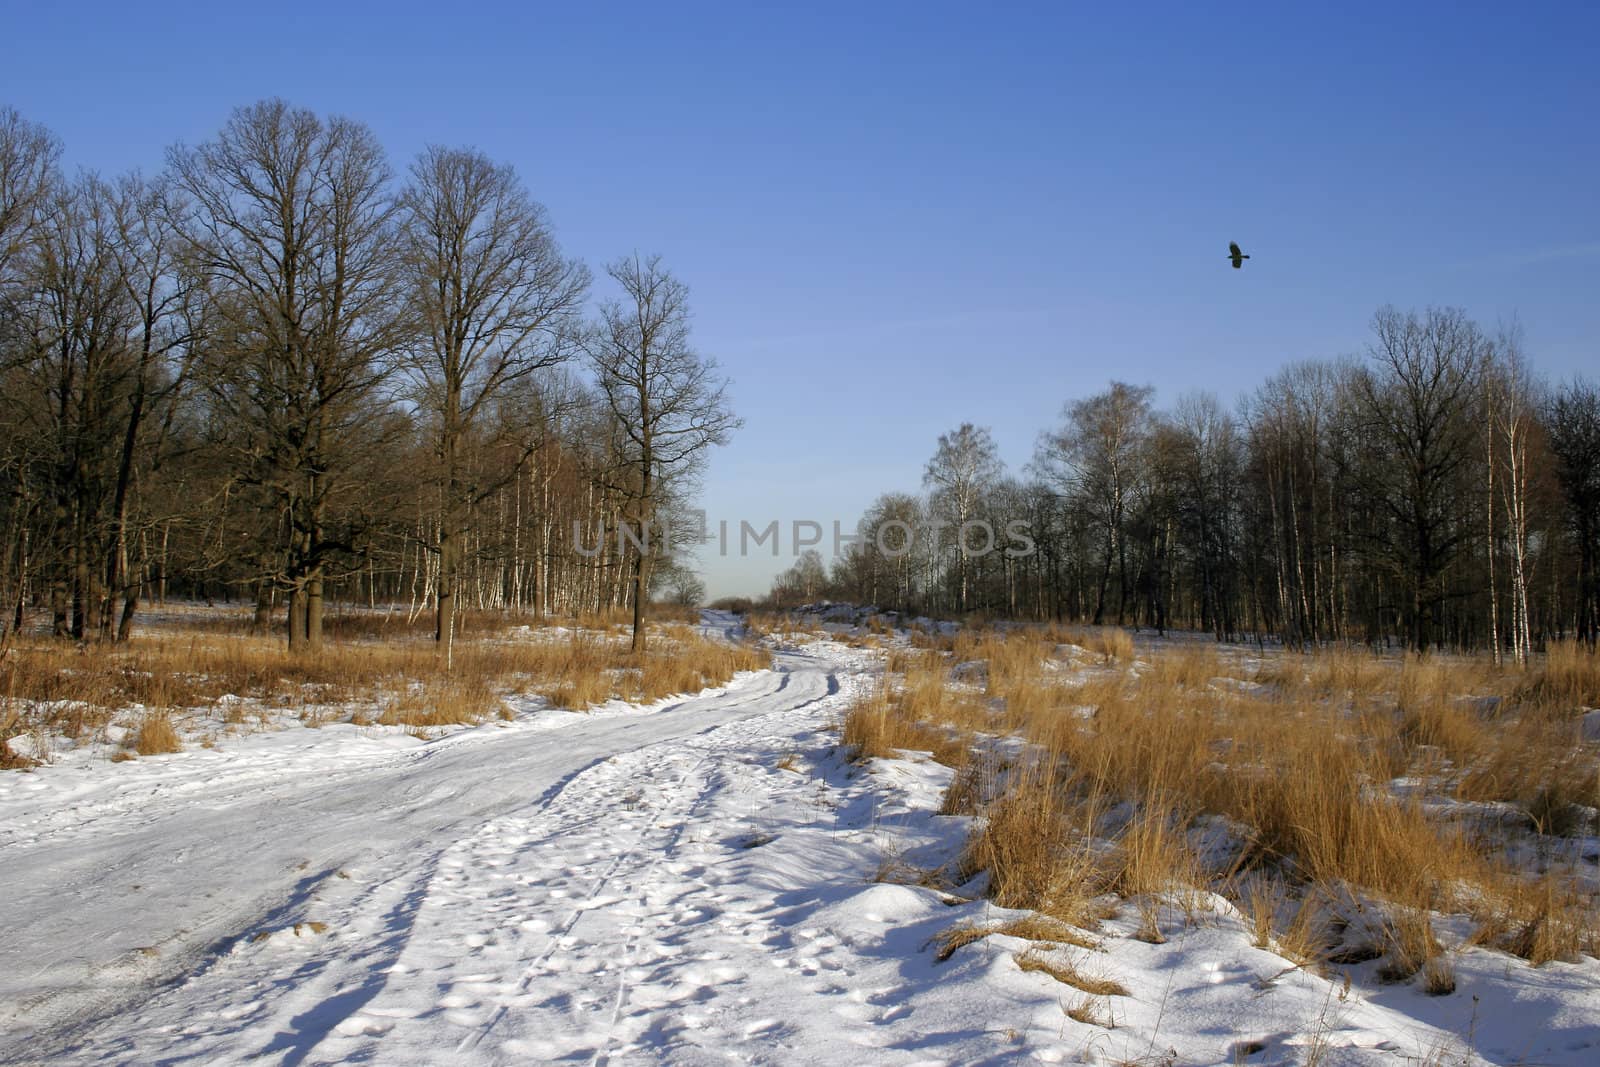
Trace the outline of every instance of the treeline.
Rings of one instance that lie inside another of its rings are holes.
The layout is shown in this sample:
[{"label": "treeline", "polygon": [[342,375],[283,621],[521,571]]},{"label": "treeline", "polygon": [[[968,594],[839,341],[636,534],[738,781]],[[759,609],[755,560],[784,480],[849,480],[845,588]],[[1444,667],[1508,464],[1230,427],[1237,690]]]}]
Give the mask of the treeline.
[{"label": "treeline", "polygon": [[177,594],[253,598],[260,624],[281,617],[293,649],[318,648],[327,601],[401,601],[434,612],[439,639],[447,643],[464,606],[575,614],[645,604],[664,584],[692,597],[695,579],[676,564],[668,540],[611,537],[621,525],[640,531],[689,487],[704,453],[736,427],[716,366],[689,345],[687,288],[654,258],[622,258],[605,268],[612,296],[591,304],[591,272],[561,252],[547,214],[510,168],[473,149],[429,147],[398,176],[368,127],[269,100],[236,110],[214,140],[170,149],[158,176],[62,175],[58,140],[11,109],[0,108],[0,549],[1,639],[39,615],[61,637],[125,639],[143,599]]},{"label": "treeline", "polygon": [[[1600,390],[1584,379],[1547,386],[1528,369],[1515,332],[1488,333],[1457,309],[1406,314],[1387,307],[1376,314],[1366,358],[1290,365],[1228,411],[1211,394],[1184,395],[1169,411],[1155,408],[1153,389],[1115,381],[1105,392],[1066,404],[1059,424],[1043,434],[1023,476],[1007,476],[987,431],[968,424],[942,437],[924,475],[924,492],[880,496],[860,523],[861,538],[828,568],[819,556],[805,557],[775,582],[771,598],[782,605],[827,596],[929,613],[965,613],[1210,631],[1220,639],[1277,639],[1290,646],[1329,641],[1495,650],[1520,660],[1552,638],[1575,636],[1593,646],[1600,629]],[[981,525],[998,532],[1017,519],[1031,531],[1031,552],[985,551]],[[956,543],[964,523],[972,530],[966,553]]]}]

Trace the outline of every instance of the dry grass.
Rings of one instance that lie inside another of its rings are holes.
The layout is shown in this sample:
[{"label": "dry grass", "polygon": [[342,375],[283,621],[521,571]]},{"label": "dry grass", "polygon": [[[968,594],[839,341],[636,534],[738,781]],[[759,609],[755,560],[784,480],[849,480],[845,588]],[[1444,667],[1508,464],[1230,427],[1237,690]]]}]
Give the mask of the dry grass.
[{"label": "dry grass", "polygon": [[825,632],[816,617],[812,616],[771,611],[751,611],[743,619],[748,633],[752,636],[791,634],[802,634],[819,635]]},{"label": "dry grass", "polygon": [[1383,962],[1378,971],[1379,979],[1386,982],[1405,982],[1441,957],[1442,949],[1434,933],[1430,914],[1417,908],[1392,908],[1388,914],[1380,916],[1379,947],[1383,954]]},{"label": "dry grass", "polygon": [[970,871],[988,871],[991,896],[1002,906],[1032,910],[1077,926],[1092,927],[1103,914],[1096,901],[1107,887],[1101,860],[1091,843],[1097,800],[1076,797],[1048,765],[1040,764],[1015,770],[1002,793],[991,801],[968,841],[962,867]]},{"label": "dry grass", "polygon": [[1573,640],[1552,645],[1517,693],[1525,701],[1553,710],[1559,714],[1568,714],[1572,709],[1600,707],[1600,646],[1587,646]]},{"label": "dry grass", "polygon": [[1447,957],[1439,956],[1428,961],[1422,969],[1422,990],[1430,996],[1442,996],[1454,993],[1456,989],[1456,979],[1454,969]]},{"label": "dry grass", "polygon": [[149,711],[140,719],[137,730],[130,740],[129,747],[142,756],[148,756],[182,751],[182,744],[168,714],[163,711]]},{"label": "dry grass", "polygon": [[904,702],[886,688],[880,687],[854,703],[845,716],[841,739],[855,759],[894,758],[908,751],[928,751],[937,761],[954,766],[963,764],[970,750],[958,733],[949,728],[917,720]]},{"label": "dry grass", "polygon": [[1132,663],[1135,656],[1135,649],[1131,636],[1123,629],[1111,627],[1106,627],[1080,631],[1072,638],[1072,642],[1101,657],[1104,662],[1126,664]]},{"label": "dry grass", "polygon": [[451,675],[431,678],[398,695],[378,720],[384,724],[423,728],[477,723],[488,717],[501,703],[489,681],[483,677]]},{"label": "dry grass", "polygon": [[1198,860],[1179,821],[1172,814],[1178,808],[1159,797],[1147,797],[1137,808],[1133,816],[1115,839],[1115,849],[1110,858],[1110,888],[1124,897],[1181,894],[1204,881]]},{"label": "dry grass", "polygon": [[[580,710],[613,698],[648,701],[723,684],[737,672],[769,666],[770,655],[751,648],[706,639],[678,624],[654,628],[651,649],[641,656],[629,652],[625,638],[587,630],[501,635],[490,619],[467,618],[467,630],[484,636],[459,637],[448,669],[428,632],[382,639],[331,640],[315,655],[290,655],[281,641],[251,634],[202,615],[189,626],[119,644],[72,645],[46,640],[18,641],[0,662],[0,740],[29,732],[73,738],[100,735],[129,708],[215,711],[228,723],[241,723],[246,700],[268,709],[298,710],[306,725],[319,725],[329,714],[381,721],[420,730],[510,714],[501,697],[513,693],[545,693],[555,705]],[[390,624],[374,614],[364,632],[380,632]]]},{"label": "dry grass", "polygon": [[964,767],[972,751],[967,735],[988,720],[988,714],[975,692],[955,687],[940,657],[921,652],[905,652],[890,657],[893,664],[901,668],[898,685],[888,681],[855,703],[844,717],[843,740],[857,759],[889,758],[901,751],[929,751],[936,761],[955,768]]},{"label": "dry grass", "polygon": [[1098,950],[1101,946],[1080,930],[1062,922],[1038,915],[1031,915],[1001,923],[955,926],[940,934],[935,940],[935,954],[938,961],[945,961],[961,948],[995,935],[1015,937],[1048,946],[1068,945],[1087,950]]},{"label": "dry grass", "polygon": [[[1092,928],[1111,895],[1145,903],[1204,890],[1235,891],[1256,939],[1305,964],[1326,956],[1353,899],[1382,920],[1374,949],[1387,976],[1438,990],[1449,984],[1449,966],[1426,924],[1428,915],[1457,914],[1471,919],[1477,940],[1537,963],[1600,951],[1596,901],[1571,871],[1530,872],[1507,846],[1503,821],[1490,827],[1450,801],[1513,803],[1525,813],[1532,836],[1590,831],[1600,800],[1600,750],[1580,738],[1578,710],[1595,701],[1595,657],[1577,646],[1559,646],[1527,673],[1496,669],[1484,659],[1386,657],[1348,649],[1287,657],[1255,671],[1203,644],[1155,650],[1136,665],[1126,633],[962,632],[943,656],[933,650],[893,655],[889,667],[905,676],[897,690],[875,695],[847,725],[852,742],[875,754],[926,747],[939,728],[979,753],[963,759],[944,800],[944,813],[976,815],[963,859],[965,873],[985,872],[995,902]],[[1052,662],[1063,636],[1103,661],[1070,686]],[[1236,840],[1202,850],[1194,832],[1198,819],[1222,816]],[[1007,764],[995,758],[991,738],[999,730],[1025,740],[1027,758]],[[1268,871],[1270,878],[1235,879],[1241,870]]]},{"label": "dry grass", "polygon": [[1071,1019],[1082,1024],[1108,1029],[1114,1027],[1108,1006],[1104,1004],[1101,998],[1091,996],[1066,1011],[1066,1015]]},{"label": "dry grass", "polygon": [[977,815],[988,800],[995,795],[1004,767],[991,751],[983,750],[975,753],[969,748],[969,759],[958,767],[942,800],[940,815]]},{"label": "dry grass", "polygon": [[1035,949],[1031,949],[1015,957],[1017,966],[1025,972],[1044,973],[1058,982],[1076,989],[1093,997],[1128,996],[1128,989],[1117,981],[1086,974],[1075,965]]},{"label": "dry grass", "polygon": [[1214,678],[1225,675],[1226,669],[1216,645],[1195,643],[1170,649],[1152,658],[1145,680],[1152,687],[1168,687],[1180,689],[1205,689]]},{"label": "dry grass", "polygon": [[686,627],[676,626],[665,630],[643,657],[629,657],[624,666],[638,671],[638,685],[631,695],[634,700],[651,702],[675,695],[692,693],[724,684],[737,673],[767,668],[771,662],[770,655],[744,645],[736,645],[703,639]]}]

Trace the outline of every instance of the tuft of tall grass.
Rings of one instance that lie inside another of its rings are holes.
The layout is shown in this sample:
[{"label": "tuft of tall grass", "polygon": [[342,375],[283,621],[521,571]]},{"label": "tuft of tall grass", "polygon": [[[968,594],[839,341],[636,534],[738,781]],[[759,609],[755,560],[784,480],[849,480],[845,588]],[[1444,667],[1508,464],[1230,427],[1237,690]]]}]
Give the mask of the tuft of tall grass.
[{"label": "tuft of tall grass", "polygon": [[182,750],[181,742],[168,713],[159,709],[144,713],[128,746],[142,756],[146,756],[178,752]]},{"label": "tuft of tall grass", "polygon": [[477,676],[450,675],[428,679],[399,694],[379,718],[384,725],[400,725],[417,728],[480,723],[499,707],[500,701],[488,679]]},{"label": "tuft of tall grass", "polygon": [[856,759],[893,758],[907,751],[927,751],[939,762],[958,767],[964,765],[971,750],[958,733],[944,726],[929,723],[916,717],[916,708],[903,700],[886,686],[880,686],[854,703],[847,712],[842,727],[842,741]]},{"label": "tuft of tall grass", "polygon": [[1525,702],[1563,714],[1570,714],[1578,709],[1600,707],[1600,646],[1589,646],[1577,641],[1553,642],[1547,649],[1542,662],[1528,676],[1518,690],[1518,697]]},{"label": "tuft of tall grass", "polygon": [[1130,664],[1134,660],[1135,650],[1131,635],[1119,627],[1100,627],[1077,632],[1072,642],[1100,657],[1106,663]]}]

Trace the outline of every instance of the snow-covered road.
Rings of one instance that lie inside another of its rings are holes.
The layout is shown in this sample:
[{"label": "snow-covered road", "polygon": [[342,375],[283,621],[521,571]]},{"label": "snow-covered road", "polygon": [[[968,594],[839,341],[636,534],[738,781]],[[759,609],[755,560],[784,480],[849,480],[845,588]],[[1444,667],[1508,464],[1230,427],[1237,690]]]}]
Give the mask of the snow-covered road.
[{"label": "snow-covered road", "polygon": [[[445,855],[503,815],[537,820],[575,776],[602,760],[707,733],[732,722],[805,708],[840,691],[832,668],[799,654],[786,654],[770,670],[738,677],[728,688],[640,713],[555,717],[489,725],[423,744],[409,738],[367,736],[352,726],[255,737],[223,751],[202,750],[125,765],[8,776],[0,800],[0,902],[7,932],[0,940],[0,1059],[29,1061],[66,1051],[152,997],[183,1002],[185,984],[265,932],[309,916],[310,903],[334,891],[346,916],[381,917],[381,938],[403,943],[418,906],[434,891]],[[627,815],[598,805],[562,827],[563,834]]]},{"label": "snow-covered road", "polygon": [[[1226,900],[1203,893],[1121,906],[1081,945],[1042,946],[997,932],[939,960],[937,938],[957,925],[992,927],[1019,914],[939,889],[929,870],[952,870],[970,820],[937,814],[952,772],[921,755],[851,765],[838,750],[837,725],[851,701],[880,679],[882,654],[807,638],[778,652],[773,669],[736,677],[726,689],[647,708],[612,705],[585,715],[520,706],[514,718],[422,742],[391,729],[332,726],[259,732],[209,748],[118,764],[82,760],[0,777],[0,1064],[633,1064],[1332,1063],[1356,1065],[1531,1063],[1587,1067],[1600,1043],[1600,984],[1593,959],[1538,967],[1464,943],[1451,947],[1459,990],[1441,998],[1374,980],[1375,961],[1322,976],[1259,944],[1251,926]],[[1038,970],[1040,960],[1123,987],[1112,995],[1086,992]],[[1165,938],[1145,934],[1144,906],[1155,907]]]}]

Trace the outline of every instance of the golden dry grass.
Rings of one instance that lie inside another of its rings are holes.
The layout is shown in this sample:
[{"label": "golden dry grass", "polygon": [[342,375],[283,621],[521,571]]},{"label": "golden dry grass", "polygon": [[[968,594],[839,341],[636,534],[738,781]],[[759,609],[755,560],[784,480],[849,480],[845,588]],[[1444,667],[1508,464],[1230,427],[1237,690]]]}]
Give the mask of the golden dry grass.
[{"label": "golden dry grass", "polygon": [[415,728],[422,728],[477,723],[488,717],[501,703],[492,685],[484,677],[451,675],[431,678],[399,694],[381,715],[379,721],[386,725],[402,725]]},{"label": "golden dry grass", "polygon": [[[1418,916],[1455,913],[1470,918],[1478,940],[1536,963],[1600,951],[1596,901],[1568,871],[1529,872],[1504,847],[1504,838],[1448,803],[1494,801],[1517,805],[1534,834],[1588,832],[1600,802],[1600,751],[1581,739],[1579,711],[1593,699],[1593,656],[1563,645],[1526,672],[1495,668],[1484,659],[1385,657],[1351,649],[1283,657],[1255,670],[1203,644],[1156,649],[1135,665],[1130,651],[1079,633],[1071,642],[1094,651],[1102,666],[1074,674],[1051,666],[1059,631],[962,632],[945,657],[934,651],[894,655],[889,666],[905,675],[894,696],[879,695],[856,729],[872,725],[877,752],[927,746],[928,731],[941,726],[980,754],[963,760],[943,803],[946,814],[976,814],[963,862],[967,874],[985,871],[995,902],[1091,927],[1109,894],[1142,900],[1199,890],[1232,891],[1234,874],[1249,867],[1273,871],[1275,890],[1239,901],[1258,940],[1306,963],[1330,951],[1329,936],[1352,893],[1386,919],[1380,946],[1386,975],[1417,979],[1434,992],[1449,985],[1449,968]],[[1237,838],[1225,854],[1202,853],[1193,838],[1198,819],[1222,815]],[[985,739],[998,728],[1023,738],[1028,759],[1003,767]],[[948,676],[951,663],[968,689],[982,688],[980,701]]]},{"label": "golden dry grass", "polygon": [[[0,662],[0,739],[32,730],[74,738],[102,731],[128,708],[209,709],[228,696],[259,702],[267,708],[298,709],[307,725],[317,725],[331,713],[369,719],[418,729],[471,722],[509,713],[501,698],[510,693],[545,693],[555,705],[581,710],[613,698],[650,701],[723,684],[737,672],[770,666],[770,655],[750,647],[706,639],[681,624],[654,628],[649,652],[632,654],[624,637],[575,628],[565,633],[537,630],[527,635],[497,635],[485,620],[476,625],[486,636],[457,640],[449,667],[428,634],[330,641],[316,654],[291,655],[281,641],[215,625],[204,615],[195,624],[118,644],[71,645],[47,640],[19,640]],[[242,701],[227,701],[222,714],[227,722],[242,722]]]},{"label": "golden dry grass", "polygon": [[1025,972],[1044,973],[1058,982],[1069,986],[1094,997],[1127,996],[1129,992],[1120,982],[1088,974],[1074,964],[1035,949],[1030,949],[1016,956],[1017,967]]},{"label": "golden dry grass", "polygon": [[1600,708],[1600,646],[1587,646],[1574,640],[1554,644],[1548,649],[1542,661],[1536,664],[1519,691],[1520,698],[1542,707],[1553,709],[1558,714],[1564,714],[1574,707]]},{"label": "golden dry grass", "polygon": [[846,713],[842,728],[842,741],[855,759],[893,758],[909,751],[927,751],[939,762],[954,766],[964,764],[971,749],[956,729],[916,718],[915,708],[886,687],[879,687],[855,702]]},{"label": "golden dry grass", "polygon": [[1076,644],[1101,658],[1105,662],[1127,664],[1134,660],[1135,650],[1131,636],[1125,630],[1115,627],[1101,627],[1076,632],[1070,642]]},{"label": "golden dry grass", "polygon": [[142,756],[180,752],[183,747],[169,715],[163,711],[149,711],[143,715],[134,734],[128,746]]},{"label": "golden dry grass", "polygon": [[996,935],[1011,936],[1049,946],[1068,945],[1088,950],[1097,950],[1101,946],[1084,932],[1060,921],[1037,915],[1026,915],[1018,918],[998,923],[957,925],[944,931],[935,938],[935,954],[938,961],[947,960],[962,947]]}]

